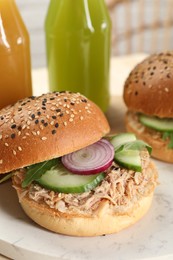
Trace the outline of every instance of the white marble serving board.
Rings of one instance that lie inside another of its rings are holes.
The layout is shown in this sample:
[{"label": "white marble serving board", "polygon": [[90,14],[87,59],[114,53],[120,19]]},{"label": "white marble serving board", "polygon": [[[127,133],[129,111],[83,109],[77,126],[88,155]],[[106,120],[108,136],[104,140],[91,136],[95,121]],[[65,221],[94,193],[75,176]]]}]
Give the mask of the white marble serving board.
[{"label": "white marble serving board", "polygon": [[41,260],[47,260],[51,259],[64,260],[103,260],[158,259],[173,259],[173,165],[156,161],[155,162],[160,174],[160,185],[157,187],[151,209],[145,217],[133,226],[117,234],[89,238],[71,237],[55,234],[44,229],[38,226],[27,217],[21,209],[15,192],[11,186],[11,182],[5,183],[0,186],[0,253],[17,260]]}]

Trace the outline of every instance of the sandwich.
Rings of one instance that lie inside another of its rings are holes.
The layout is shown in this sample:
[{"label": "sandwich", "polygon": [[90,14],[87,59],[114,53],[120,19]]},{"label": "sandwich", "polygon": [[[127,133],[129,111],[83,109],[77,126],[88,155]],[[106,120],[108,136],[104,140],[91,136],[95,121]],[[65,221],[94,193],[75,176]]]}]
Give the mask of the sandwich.
[{"label": "sandwich", "polygon": [[145,143],[136,139],[135,135],[129,133],[107,136],[110,130],[107,120],[100,108],[81,94],[64,91],[45,94],[37,97],[29,97],[1,110],[0,123],[0,173],[7,173],[12,179],[12,184],[16,191],[21,205],[24,211],[34,222],[47,229],[57,233],[75,236],[98,236],[117,232],[135,223],[147,212],[150,207],[154,191],[157,184],[157,171],[150,158],[151,147]]},{"label": "sandwich", "polygon": [[173,51],[156,54],[153,54],[137,65],[131,72],[125,82],[124,91],[124,100],[128,110],[126,114],[126,127],[127,131],[135,133],[136,136],[151,145],[153,149],[152,156],[160,160],[172,163],[173,161],[173,104],[172,100],[173,96]]}]

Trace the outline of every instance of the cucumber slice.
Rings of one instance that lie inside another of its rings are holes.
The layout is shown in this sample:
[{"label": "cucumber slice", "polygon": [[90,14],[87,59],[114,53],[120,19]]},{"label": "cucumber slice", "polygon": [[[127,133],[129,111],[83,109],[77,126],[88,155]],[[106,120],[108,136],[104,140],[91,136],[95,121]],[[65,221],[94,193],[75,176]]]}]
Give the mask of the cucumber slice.
[{"label": "cucumber slice", "polygon": [[142,170],[141,163],[141,159],[138,150],[122,150],[119,152],[115,152],[115,159],[117,163],[121,166],[126,168],[129,169],[141,172]]},{"label": "cucumber slice", "polygon": [[88,191],[94,188],[104,179],[105,175],[103,172],[98,174],[88,175],[80,175],[74,174],[70,172],[64,167],[62,165],[58,165],[58,167],[54,167],[41,176],[42,177],[35,182],[39,183],[42,186],[48,189],[59,192],[66,193],[80,193]]},{"label": "cucumber slice", "polygon": [[112,145],[113,145],[115,150],[116,150],[120,147],[119,146],[128,142],[134,141],[136,140],[136,136],[132,133],[121,133],[123,134],[118,134],[112,137],[110,141]]},{"label": "cucumber slice", "polygon": [[148,127],[162,132],[162,131],[165,132],[165,131],[168,132],[173,132],[173,119],[171,118],[172,119],[166,118],[161,118],[163,119],[156,117],[150,117],[142,114],[142,115],[139,116],[139,121],[144,125]]}]

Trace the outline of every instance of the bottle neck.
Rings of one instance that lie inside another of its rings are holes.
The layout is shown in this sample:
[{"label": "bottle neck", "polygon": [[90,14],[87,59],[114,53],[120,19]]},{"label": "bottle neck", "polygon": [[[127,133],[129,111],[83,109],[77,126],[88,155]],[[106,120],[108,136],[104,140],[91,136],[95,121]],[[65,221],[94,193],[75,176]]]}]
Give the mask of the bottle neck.
[{"label": "bottle neck", "polygon": [[104,0],[51,0],[49,7],[47,16],[46,21],[46,29],[49,28],[52,32],[55,28],[56,31],[60,30],[61,31],[69,31],[77,30],[86,29],[92,32],[94,31],[96,27],[99,28],[101,23],[105,22],[109,22],[109,16],[105,5]]},{"label": "bottle neck", "polygon": [[14,0],[0,0],[0,12],[4,12],[3,11],[8,9],[6,8],[10,8],[14,6],[16,7],[16,1]]}]

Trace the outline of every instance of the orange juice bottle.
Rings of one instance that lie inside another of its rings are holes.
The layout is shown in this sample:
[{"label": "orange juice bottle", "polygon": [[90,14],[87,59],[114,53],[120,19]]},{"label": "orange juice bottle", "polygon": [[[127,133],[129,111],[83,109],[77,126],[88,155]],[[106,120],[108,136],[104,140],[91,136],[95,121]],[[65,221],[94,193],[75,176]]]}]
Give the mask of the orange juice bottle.
[{"label": "orange juice bottle", "polygon": [[0,108],[13,103],[22,98],[32,95],[31,78],[30,50],[29,43],[29,36],[21,17],[16,5],[15,0],[0,0]]}]

